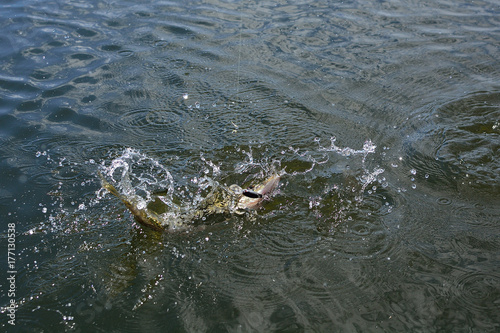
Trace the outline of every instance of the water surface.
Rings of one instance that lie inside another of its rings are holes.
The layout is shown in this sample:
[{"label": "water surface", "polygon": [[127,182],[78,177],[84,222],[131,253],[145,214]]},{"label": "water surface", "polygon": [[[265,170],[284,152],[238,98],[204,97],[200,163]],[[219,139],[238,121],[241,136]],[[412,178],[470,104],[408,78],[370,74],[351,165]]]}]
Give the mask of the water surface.
[{"label": "water surface", "polygon": [[[492,332],[500,330],[500,81],[500,4],[496,1],[239,1],[154,1],[143,5],[132,1],[4,1],[1,6],[0,67],[0,213],[2,217],[2,272],[8,272],[8,223],[15,223],[15,297],[9,296],[6,277],[0,284],[2,327],[8,331],[233,332],[263,331],[403,332]],[[273,168],[284,172],[278,192],[255,214],[206,218],[207,229],[187,234],[159,234],[140,227],[120,201],[101,190],[98,173],[131,150],[155,168],[140,169],[153,186],[164,184],[168,173],[175,193],[189,203],[203,178],[223,184],[243,184]],[[16,301],[15,326],[9,325],[9,300]]]}]

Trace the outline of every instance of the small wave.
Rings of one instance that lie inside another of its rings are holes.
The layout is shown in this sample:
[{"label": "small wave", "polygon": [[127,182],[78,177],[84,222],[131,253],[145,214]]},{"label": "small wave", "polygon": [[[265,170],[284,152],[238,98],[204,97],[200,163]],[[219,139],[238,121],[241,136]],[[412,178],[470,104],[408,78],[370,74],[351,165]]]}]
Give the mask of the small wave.
[{"label": "small wave", "polygon": [[500,122],[500,93],[494,92],[477,92],[447,103],[436,108],[432,118],[424,128],[407,147],[410,155],[414,157],[411,162],[413,167],[417,170],[419,175],[428,175],[427,183],[439,187],[445,186],[460,190],[461,195],[467,195],[467,193],[498,193],[500,162]]},{"label": "small wave", "polygon": [[157,126],[161,127],[176,124],[181,120],[181,116],[177,113],[173,111],[166,110],[144,109],[139,109],[126,112],[120,118],[120,123],[125,130],[136,130],[144,128],[148,128],[148,132],[141,131],[146,134],[152,130],[155,132],[154,130]]},{"label": "small wave", "polygon": [[500,295],[500,276],[493,274],[481,272],[469,272],[458,277],[454,284],[456,301],[473,313],[490,313],[498,318],[498,311]]}]

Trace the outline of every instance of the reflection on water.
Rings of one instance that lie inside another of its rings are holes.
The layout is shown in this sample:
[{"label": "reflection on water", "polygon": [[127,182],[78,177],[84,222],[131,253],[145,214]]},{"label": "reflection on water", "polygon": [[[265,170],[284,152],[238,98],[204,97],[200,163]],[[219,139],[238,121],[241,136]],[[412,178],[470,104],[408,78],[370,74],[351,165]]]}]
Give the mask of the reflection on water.
[{"label": "reflection on water", "polygon": [[[499,252],[499,121],[498,4],[494,1],[456,2],[299,2],[228,1],[132,3],[128,1],[27,1],[2,3],[0,45],[0,211],[4,221],[16,224],[16,327],[6,322],[9,297],[2,286],[1,328],[14,331],[313,331],[498,331],[500,290],[497,271]],[[249,187],[275,172],[281,174],[280,187],[255,211],[243,214],[208,214],[196,222],[206,227],[187,233],[160,233],[138,226],[125,206],[101,189],[98,169],[117,185],[151,204],[153,193],[164,191],[164,213],[195,212],[212,188]],[[9,241],[4,233],[0,245],[5,250]]]}]

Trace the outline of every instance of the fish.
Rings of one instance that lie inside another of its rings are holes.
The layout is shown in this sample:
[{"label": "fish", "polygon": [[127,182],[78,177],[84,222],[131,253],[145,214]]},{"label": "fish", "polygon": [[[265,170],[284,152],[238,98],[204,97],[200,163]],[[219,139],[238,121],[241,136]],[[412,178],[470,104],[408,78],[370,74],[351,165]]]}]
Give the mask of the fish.
[{"label": "fish", "polygon": [[126,196],[122,194],[111,184],[105,178],[99,171],[99,174],[103,188],[113,195],[120,199],[134,216],[135,221],[141,225],[157,231],[177,231],[189,229],[192,221],[209,214],[220,213],[235,213],[240,215],[247,211],[257,209],[261,204],[263,200],[267,199],[278,186],[280,180],[280,176],[276,174],[271,176],[261,183],[243,190],[240,186],[234,184],[224,190],[217,193],[211,193],[197,209],[180,217],[167,220],[151,209],[147,206],[143,208],[138,208],[141,198],[137,196]]},{"label": "fish", "polygon": [[251,188],[243,190],[237,204],[237,209],[242,210],[250,210],[258,208],[264,199],[266,199],[277,187],[279,185],[280,177],[279,175],[275,174],[266,179],[265,181]]},{"label": "fish", "polygon": [[165,230],[160,218],[155,212],[147,208],[138,209],[138,202],[137,198],[133,197],[127,197],[119,193],[117,189],[104,178],[99,171],[99,175],[101,179],[102,187],[122,201],[132,214],[137,222],[142,225],[150,228],[157,231],[161,231]]}]

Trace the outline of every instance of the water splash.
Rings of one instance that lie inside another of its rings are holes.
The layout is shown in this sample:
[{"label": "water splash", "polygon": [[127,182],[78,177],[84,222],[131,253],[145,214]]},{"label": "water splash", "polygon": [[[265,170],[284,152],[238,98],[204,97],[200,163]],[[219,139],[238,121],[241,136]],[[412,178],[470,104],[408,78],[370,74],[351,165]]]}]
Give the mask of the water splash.
[{"label": "water splash", "polygon": [[109,166],[105,166],[105,160],[101,165],[100,171],[117,189],[122,194],[129,197],[134,196],[139,199],[138,208],[142,209],[146,207],[147,203],[151,201],[154,193],[159,190],[163,190],[161,197],[164,202],[175,210],[174,197],[174,180],[172,175],[168,169],[158,161],[139,152],[131,148],[126,148],[122,155],[112,160]]},{"label": "water splash", "polygon": [[365,141],[362,149],[358,150],[353,149],[349,147],[342,148],[336,145],[336,137],[333,135],[330,139],[331,143],[330,147],[326,148],[320,145],[320,138],[315,138],[314,141],[318,143],[320,151],[332,151],[337,153],[345,157],[353,155],[363,155],[363,161],[365,160],[367,155],[371,153],[375,153],[376,145],[370,140]]},{"label": "water splash", "polygon": [[[377,190],[388,187],[386,179],[381,176],[386,170],[378,165],[371,167],[372,160],[367,157],[376,153],[376,145],[370,140],[366,140],[360,150],[349,147],[342,147],[336,144],[336,137],[330,137],[330,146],[325,147],[321,145],[320,138],[313,139],[318,145],[318,151],[306,154],[306,158],[311,162],[311,167],[304,173],[311,173],[315,167],[312,186],[319,187],[309,197],[308,208],[318,220],[323,221],[321,229],[327,224],[329,232],[334,231],[339,224],[351,221],[361,211],[364,204],[365,196],[376,195]],[[313,157],[314,153],[322,153],[320,157]],[[331,160],[336,156],[335,162]],[[322,169],[316,169],[321,165]]]},{"label": "water splash", "polygon": [[364,144],[362,149],[357,150],[349,147],[340,147],[335,144],[337,138],[333,136],[330,140],[331,144],[330,147],[325,148],[320,145],[320,139],[315,137],[315,142],[317,142],[319,146],[318,151],[334,152],[345,157],[360,155],[362,156],[362,162],[363,174],[359,178],[359,180],[362,185],[361,189],[361,193],[365,191],[368,186],[378,180],[378,176],[385,171],[383,168],[377,166],[371,171],[367,168],[366,163],[367,155],[375,153],[376,149],[376,145],[370,140],[366,140]]},{"label": "water splash", "polygon": [[[274,174],[280,176],[284,182],[273,194],[280,194],[267,212],[293,209],[304,213],[311,212],[322,221],[335,226],[348,219],[363,201],[365,195],[375,195],[378,189],[388,188],[387,182],[382,176],[384,169],[378,166],[372,167],[373,161],[369,156],[375,156],[376,146],[371,140],[367,140],[360,149],[339,146],[336,142],[336,137],[331,137],[329,146],[322,146],[319,137],[313,140],[319,146],[315,149],[289,147],[273,154],[270,148],[262,145],[250,146],[238,146],[209,154],[205,152],[191,160],[189,170],[179,164],[181,158],[174,156],[160,160],[133,148],[126,148],[121,151],[108,153],[109,157],[102,160],[91,160],[78,164],[73,163],[64,157],[59,160],[53,160],[57,173],[71,171],[70,178],[64,176],[53,193],[55,210],[50,210],[45,206],[41,208],[48,216],[49,229],[53,231],[73,232],[102,226],[115,221],[106,189],[101,188],[97,176],[81,181],[76,179],[72,187],[76,192],[84,186],[99,186],[98,190],[78,199],[68,199],[67,187],[72,185],[66,182],[73,179],[75,174],[95,174],[97,168],[105,179],[122,195],[132,200],[138,209],[154,209],[165,223],[184,224],[188,221],[197,225],[214,222],[209,213],[230,213],[238,213],[235,196],[240,195],[244,188],[250,188]],[[214,203],[218,200],[227,203],[217,210]],[[300,206],[306,200],[308,208]],[[36,155],[43,158],[43,151]],[[32,232],[40,231],[36,227]]]},{"label": "water splash", "polygon": [[[130,148],[126,148],[122,155],[114,159],[107,165],[103,162],[100,170],[103,180],[103,187],[120,198],[131,211],[139,222],[157,229],[161,227],[171,231],[176,230],[190,230],[193,225],[200,221],[205,222],[211,214],[243,214],[263,199],[277,184],[276,180],[280,178],[275,172],[263,183],[257,183],[255,191],[243,190],[240,186],[235,184],[228,186],[222,182],[224,177],[220,164],[216,164],[201,154],[200,159],[203,164],[200,174],[191,178],[189,182],[182,185],[176,181],[166,166],[155,159]],[[260,167],[260,175],[264,175],[274,169],[264,162],[256,163],[251,155],[247,155],[251,163],[242,163],[237,166],[237,174],[252,171],[256,166]],[[247,176],[247,179],[263,181],[260,176],[254,172]],[[108,192],[99,190],[96,195],[100,198]],[[256,193],[258,185],[262,193]]]}]

